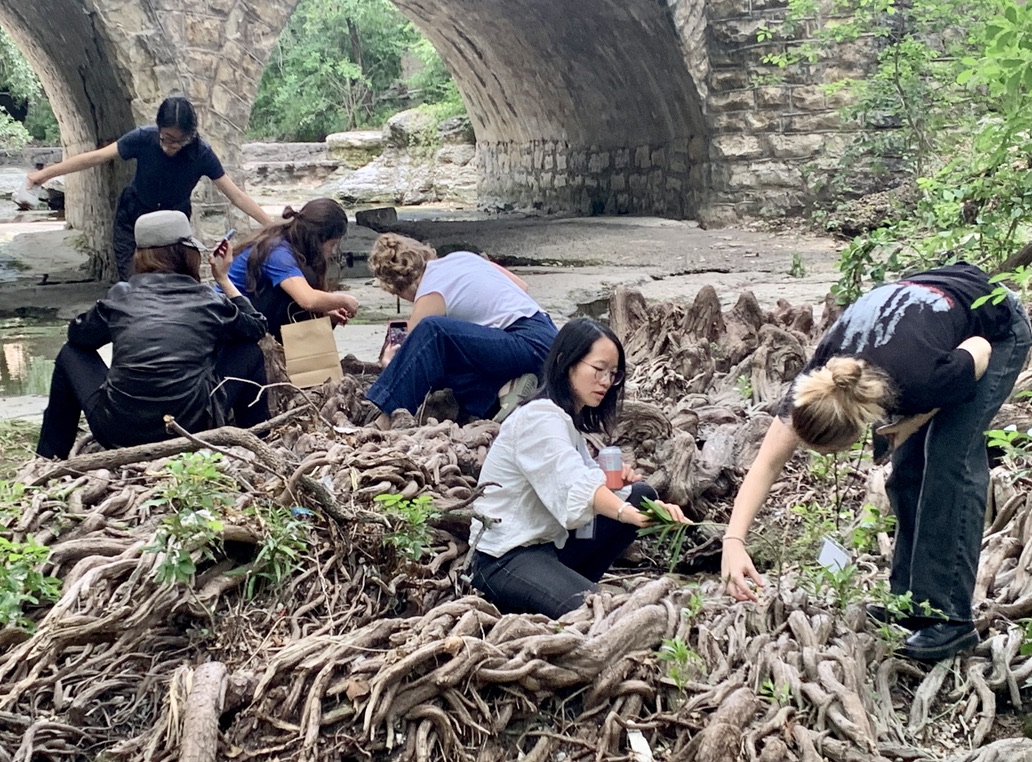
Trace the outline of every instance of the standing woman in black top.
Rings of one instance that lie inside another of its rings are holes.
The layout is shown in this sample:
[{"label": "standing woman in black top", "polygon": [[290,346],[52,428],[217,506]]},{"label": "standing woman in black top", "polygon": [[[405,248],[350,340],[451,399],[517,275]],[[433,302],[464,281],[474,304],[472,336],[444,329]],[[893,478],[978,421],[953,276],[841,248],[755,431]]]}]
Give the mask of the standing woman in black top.
[{"label": "standing woman in black top", "polygon": [[887,493],[898,520],[889,589],[897,596],[911,592],[914,604],[929,602],[933,615],[894,618],[884,607],[869,605],[867,614],[880,621],[894,620],[912,632],[899,652],[912,658],[933,661],[952,656],[977,644],[971,609],[982,536],[989,474],[984,432],[1010,393],[1025,362],[1032,339],[1026,312],[1014,293],[998,304],[990,302],[974,308],[970,305],[993,290],[985,273],[970,264],[959,264],[919,274],[872,290],[844,311],[819,344],[814,356],[796,379],[738,492],[723,544],[722,572],[729,594],[737,600],[757,600],[749,582],[764,585],[744,545],[751,524],[786,462],[800,444],[823,453],[846,450],[872,425],[891,416],[899,419],[885,431],[894,447]]},{"label": "standing woman in black top", "polygon": [[34,188],[54,177],[87,169],[120,158],[124,160],[137,159],[133,180],[120,194],[116,210],[113,240],[120,280],[128,279],[135,249],[134,226],[140,215],[161,210],[177,210],[191,217],[191,193],[202,176],[207,176],[232,204],[263,226],[271,225],[271,219],[226,173],[220,161],[208,143],[198,136],[196,111],[187,98],[175,96],[165,99],[157,111],[156,125],[138,128],[122,136],[117,142],[98,149],[80,154],[28,175],[28,188]]}]

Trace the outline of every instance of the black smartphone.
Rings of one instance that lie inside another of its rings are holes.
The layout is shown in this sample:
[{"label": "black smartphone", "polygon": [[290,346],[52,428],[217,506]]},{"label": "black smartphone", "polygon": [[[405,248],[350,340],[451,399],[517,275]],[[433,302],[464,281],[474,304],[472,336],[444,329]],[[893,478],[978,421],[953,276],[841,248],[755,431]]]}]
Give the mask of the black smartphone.
[{"label": "black smartphone", "polygon": [[388,324],[388,344],[393,345],[401,345],[407,334],[407,321],[390,321]]}]

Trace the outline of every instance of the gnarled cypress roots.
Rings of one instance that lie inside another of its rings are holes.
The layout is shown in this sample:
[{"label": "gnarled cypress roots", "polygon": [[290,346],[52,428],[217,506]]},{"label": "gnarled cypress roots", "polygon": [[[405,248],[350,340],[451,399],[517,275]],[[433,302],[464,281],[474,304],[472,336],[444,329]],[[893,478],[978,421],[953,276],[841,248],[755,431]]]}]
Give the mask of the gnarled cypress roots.
[{"label": "gnarled cypress roots", "polygon": [[[1000,714],[1023,709],[1032,662],[1020,654],[1024,636],[1007,621],[1032,615],[1032,517],[1026,486],[1004,471],[997,475],[976,594],[984,640],[974,653],[931,668],[896,658],[853,601],[843,612],[804,592],[795,567],[772,571],[760,605],[730,605],[714,579],[693,588],[652,568],[610,579],[586,605],[556,623],[540,616],[502,616],[461,581],[470,498],[497,424],[443,422],[385,432],[363,428],[362,379],[351,376],[317,391],[263,440],[231,429],[200,436],[234,453],[224,467],[241,489],[222,536],[235,552],[206,561],[197,549],[198,572],[188,586],[157,585],[152,576],[160,558],[150,550],[163,508],[151,502],[165,457],[200,445],[185,439],[150,451],[103,453],[64,465],[34,461],[21,476],[37,484],[8,516],[4,536],[20,541],[32,535],[52,548],[46,570],[64,583],[59,601],[31,610],[35,632],[0,631],[0,759],[336,759],[344,757],[493,760],[566,758],[612,760],[628,757],[627,729],[641,732],[658,760],[859,760],[935,758],[969,762],[1021,759],[1032,747],[1025,739],[1001,739]],[[767,314],[747,295],[723,315],[713,293],[704,289],[692,305],[649,304],[632,293],[618,292],[611,313],[635,363],[619,439],[648,479],[702,520],[721,519],[738,478],[751,459],[785,381],[798,370],[804,344],[813,342],[813,314],[784,304]],[[251,559],[245,549],[259,540],[263,528],[243,510],[259,497],[313,510],[305,563],[289,579],[249,601],[243,594]],[[398,526],[372,499],[381,493],[432,494],[441,508],[459,508],[435,520],[430,553],[418,563],[406,561],[385,541]],[[821,495],[806,469],[794,468],[776,489],[770,510]],[[842,485],[847,504],[885,501],[880,470]],[[675,675],[656,655],[665,640],[695,652]],[[858,561],[864,577],[883,576],[891,542],[882,536],[878,554]]]}]

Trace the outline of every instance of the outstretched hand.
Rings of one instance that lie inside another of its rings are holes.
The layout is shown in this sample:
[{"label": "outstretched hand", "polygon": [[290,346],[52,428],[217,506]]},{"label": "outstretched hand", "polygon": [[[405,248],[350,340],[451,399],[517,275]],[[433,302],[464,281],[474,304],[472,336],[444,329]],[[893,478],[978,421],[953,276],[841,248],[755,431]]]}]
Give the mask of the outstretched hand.
[{"label": "outstretched hand", "polygon": [[729,538],[724,541],[721,563],[721,577],[725,584],[726,592],[737,601],[757,601],[758,599],[750,583],[761,588],[765,586],[765,582],[756,569],[744,544],[736,539]]}]

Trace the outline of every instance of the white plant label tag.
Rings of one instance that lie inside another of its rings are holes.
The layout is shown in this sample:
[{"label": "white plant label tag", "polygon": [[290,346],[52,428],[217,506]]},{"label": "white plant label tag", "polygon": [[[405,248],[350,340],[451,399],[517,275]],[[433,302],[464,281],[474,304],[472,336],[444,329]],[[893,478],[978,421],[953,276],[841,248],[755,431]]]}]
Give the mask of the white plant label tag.
[{"label": "white plant label tag", "polygon": [[838,571],[849,565],[852,561],[851,557],[847,550],[837,542],[828,537],[824,537],[822,547],[818,557],[818,562],[825,568],[831,571]]},{"label": "white plant label tag", "polygon": [[586,539],[590,540],[595,538],[595,516],[588,523],[579,527],[575,531],[575,537],[579,539]]}]

